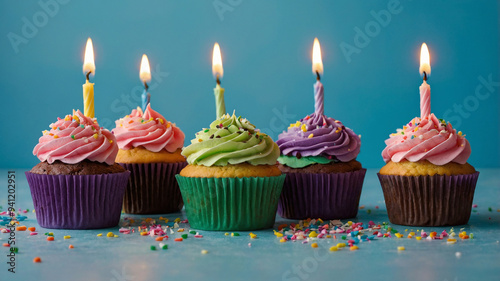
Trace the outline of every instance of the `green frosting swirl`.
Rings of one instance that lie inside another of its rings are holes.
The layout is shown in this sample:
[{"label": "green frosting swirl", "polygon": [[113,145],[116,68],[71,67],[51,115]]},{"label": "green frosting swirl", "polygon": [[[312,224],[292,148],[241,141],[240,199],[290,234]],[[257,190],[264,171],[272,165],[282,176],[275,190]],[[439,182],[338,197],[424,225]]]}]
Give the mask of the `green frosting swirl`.
[{"label": "green frosting swirl", "polygon": [[319,164],[326,164],[331,163],[336,161],[333,159],[329,159],[325,157],[321,156],[311,156],[301,157],[300,159],[294,156],[290,156],[282,155],[280,156],[279,156],[278,160],[280,164],[285,165],[292,168],[301,168],[314,164],[318,163]]},{"label": "green frosting swirl", "polygon": [[183,149],[182,154],[186,157],[189,164],[194,164],[208,166],[224,166],[228,164],[237,164],[246,162],[255,165],[275,165],[280,153],[278,146],[268,135],[258,132],[252,124],[244,118],[236,117],[233,112],[232,116],[227,114],[211,123],[209,128],[196,133],[196,138],[192,140],[190,145]]}]

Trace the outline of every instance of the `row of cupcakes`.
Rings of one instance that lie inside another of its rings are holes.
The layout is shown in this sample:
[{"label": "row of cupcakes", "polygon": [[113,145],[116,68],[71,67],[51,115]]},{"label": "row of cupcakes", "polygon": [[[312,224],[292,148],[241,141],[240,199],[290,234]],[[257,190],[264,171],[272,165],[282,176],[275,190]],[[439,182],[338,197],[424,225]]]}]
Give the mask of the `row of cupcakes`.
[{"label": "row of cupcakes", "polygon": [[[144,111],[139,108],[116,121],[116,128],[111,132],[99,126],[96,120],[77,111],[50,125],[50,130],[44,132],[33,152],[42,161],[26,174],[30,186],[39,224],[43,227],[80,229],[110,227],[118,223],[122,206],[127,213],[146,214],[178,212],[184,204],[191,226],[196,229],[215,230],[247,230],[273,227],[276,211],[283,217],[297,219],[316,217],[327,219],[342,219],[356,216],[364,178],[366,171],[356,159],[360,151],[361,138],[339,121],[323,115],[323,87],[319,78],[322,68],[313,63],[313,69],[318,78],[315,87],[316,108],[314,113],[290,125],[287,131],[280,134],[276,143],[244,118],[219,112],[225,112],[223,98],[218,104],[218,118],[198,133],[189,146],[182,148],[185,139],[182,131],[147,104]],[[414,119],[386,141],[387,146],[382,155],[386,164],[379,174],[391,223],[409,225],[454,225],[467,223],[478,174],[473,167],[466,163],[471,151],[466,137],[430,113]]]}]

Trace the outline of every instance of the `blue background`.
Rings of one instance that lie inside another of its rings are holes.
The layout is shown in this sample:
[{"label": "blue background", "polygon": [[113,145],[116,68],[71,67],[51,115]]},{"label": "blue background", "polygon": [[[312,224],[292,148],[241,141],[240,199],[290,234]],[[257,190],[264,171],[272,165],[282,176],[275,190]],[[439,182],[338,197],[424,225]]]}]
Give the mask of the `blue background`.
[{"label": "blue background", "polygon": [[[2,128],[0,168],[30,167],[39,162],[31,152],[43,130],[58,117],[71,113],[72,109],[83,108],[82,87],[84,80],[82,69],[84,48],[87,37],[93,38],[96,57],[95,96],[95,112],[100,124],[111,129],[114,120],[126,114],[138,104],[142,87],[138,76],[141,54],[147,54],[154,70],[160,73],[151,83],[152,106],[169,120],[175,122],[186,134],[186,145],[201,127],[206,127],[215,117],[213,89],[215,84],[211,71],[211,52],[215,41],[221,45],[225,75],[221,84],[226,90],[226,109],[231,112],[235,110],[274,138],[292,122],[314,111],[313,85],[315,79],[311,71],[311,53],[314,36],[321,41],[325,73],[322,79],[325,88],[325,114],[339,120],[362,136],[362,149],[358,158],[364,166],[376,168],[384,165],[380,155],[388,135],[419,114],[419,86],[422,81],[418,73],[420,44],[425,41],[430,48],[432,72],[429,82],[432,88],[432,111],[440,118],[445,117],[466,134],[474,151],[468,162],[477,167],[499,167],[499,86],[481,88],[477,97],[476,88],[481,85],[481,78],[500,81],[499,38],[499,1],[417,1],[401,0],[396,13],[382,26],[376,22],[373,14],[386,9],[390,1],[301,1],[285,2],[236,0],[204,1],[159,1],[123,2],[42,0],[41,3],[58,3],[46,10],[36,1],[1,1],[0,6],[0,88],[2,92]],[[356,28],[370,34],[363,46],[355,44]],[[343,54],[342,46],[352,45],[358,51],[348,56]],[[22,37],[22,43],[12,43],[13,36]],[[457,106],[463,106],[463,113],[455,112]],[[27,28],[32,23],[37,30]]]}]

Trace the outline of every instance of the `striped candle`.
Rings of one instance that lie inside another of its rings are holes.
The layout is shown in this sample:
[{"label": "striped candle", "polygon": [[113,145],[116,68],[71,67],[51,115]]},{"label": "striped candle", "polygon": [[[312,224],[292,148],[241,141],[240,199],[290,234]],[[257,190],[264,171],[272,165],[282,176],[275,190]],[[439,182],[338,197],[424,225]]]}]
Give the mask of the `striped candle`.
[{"label": "striped candle", "polygon": [[317,81],[314,85],[315,108],[315,111],[316,115],[323,115],[324,113],[324,88],[322,84],[318,79]]},{"label": "striped candle", "polygon": [[423,118],[429,116],[431,112],[430,103],[430,85],[426,83],[425,79],[419,88],[420,92],[420,104],[421,118]]}]

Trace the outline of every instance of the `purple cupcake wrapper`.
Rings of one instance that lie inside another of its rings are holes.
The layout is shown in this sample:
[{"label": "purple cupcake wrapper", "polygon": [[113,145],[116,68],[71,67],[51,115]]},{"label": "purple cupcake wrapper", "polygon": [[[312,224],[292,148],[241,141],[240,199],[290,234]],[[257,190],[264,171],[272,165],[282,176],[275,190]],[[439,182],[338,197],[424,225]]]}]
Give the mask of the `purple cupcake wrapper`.
[{"label": "purple cupcake wrapper", "polygon": [[359,202],[366,169],[361,169],[353,172],[339,173],[307,174],[303,173],[287,173],[285,181],[278,205],[278,214],[284,218],[293,219],[321,218],[326,220],[331,219],[343,219],[356,217],[358,210]]},{"label": "purple cupcake wrapper", "polygon": [[447,226],[467,224],[470,217],[473,198],[479,172],[471,174],[446,176],[448,175],[420,176],[378,175],[383,191],[388,214],[390,222],[394,224],[413,226]]},{"label": "purple cupcake wrapper", "polygon": [[177,212],[181,210],[183,206],[182,198],[178,184],[175,177],[187,164],[186,162],[179,162],[175,163],[155,163],[131,164],[117,163],[131,172],[124,197],[123,207],[125,213],[134,214],[163,214]]},{"label": "purple cupcake wrapper", "polygon": [[25,172],[30,189],[38,222],[41,227],[55,229],[92,229],[114,227],[119,223],[123,196],[130,173],[127,171],[121,173],[90,175],[54,175],[36,174],[29,172]]}]

